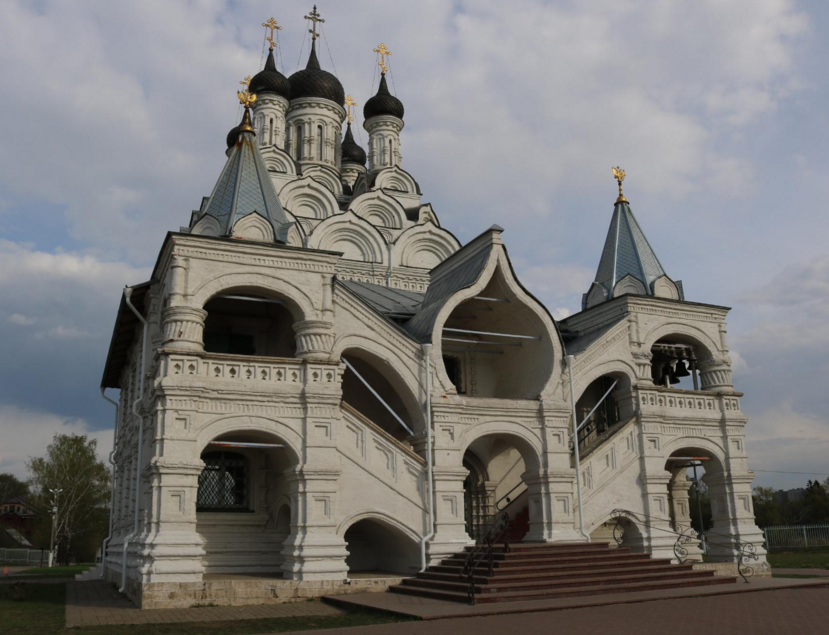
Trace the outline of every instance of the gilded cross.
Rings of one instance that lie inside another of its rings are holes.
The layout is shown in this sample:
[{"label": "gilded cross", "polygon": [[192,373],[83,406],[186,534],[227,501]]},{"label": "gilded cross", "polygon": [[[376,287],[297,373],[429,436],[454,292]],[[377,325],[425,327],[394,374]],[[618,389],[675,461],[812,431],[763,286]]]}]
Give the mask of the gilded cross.
[{"label": "gilded cross", "polygon": [[278,25],[277,21],[271,16],[267,21],[262,23],[262,26],[270,30],[270,35],[265,38],[270,44],[269,50],[273,51],[275,46],[274,37],[275,30],[282,30],[282,27]]},{"label": "gilded cross", "polygon": [[245,85],[243,86],[247,87],[250,85],[251,79],[252,79],[250,75],[246,75],[239,83],[241,85]]},{"label": "gilded cross", "polygon": [[382,73],[384,76],[388,69],[385,63],[385,56],[389,56],[393,53],[387,49],[384,43],[381,43],[378,48],[373,49],[375,53],[379,53],[380,57],[380,61],[378,63],[382,70]]},{"label": "gilded cross", "polygon": [[351,108],[358,105],[349,94],[345,99],[345,103],[347,107],[347,118],[350,124],[355,120],[351,113]]},{"label": "gilded cross", "polygon": [[622,183],[625,178],[626,174],[624,170],[617,166],[612,168],[613,174],[618,183],[619,191],[619,195],[616,202],[626,202],[625,198],[622,191]]},{"label": "gilded cross", "polygon": [[309,15],[304,16],[306,20],[312,20],[312,29],[309,29],[309,31],[312,35],[312,40],[316,40],[319,36],[316,30],[317,23],[323,23],[326,21],[320,18],[320,14],[316,11],[318,10],[315,4],[312,11]]}]

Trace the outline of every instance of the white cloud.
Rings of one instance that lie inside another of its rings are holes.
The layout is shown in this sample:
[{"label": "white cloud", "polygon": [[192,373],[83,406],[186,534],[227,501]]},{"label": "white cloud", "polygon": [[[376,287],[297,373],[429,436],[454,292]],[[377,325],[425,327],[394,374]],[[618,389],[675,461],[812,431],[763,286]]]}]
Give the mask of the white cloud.
[{"label": "white cloud", "polygon": [[29,476],[26,466],[28,459],[45,455],[47,447],[51,442],[55,434],[68,434],[85,435],[97,441],[97,451],[99,459],[106,461],[112,446],[112,430],[104,430],[90,431],[88,424],[80,419],[62,417],[55,414],[8,406],[0,406],[0,439],[5,440],[0,446],[0,472],[9,472],[20,478],[25,478]]},{"label": "white cloud", "polygon": [[29,326],[36,323],[37,319],[31,318],[19,313],[13,313],[7,317],[7,321],[10,323],[22,326]]}]

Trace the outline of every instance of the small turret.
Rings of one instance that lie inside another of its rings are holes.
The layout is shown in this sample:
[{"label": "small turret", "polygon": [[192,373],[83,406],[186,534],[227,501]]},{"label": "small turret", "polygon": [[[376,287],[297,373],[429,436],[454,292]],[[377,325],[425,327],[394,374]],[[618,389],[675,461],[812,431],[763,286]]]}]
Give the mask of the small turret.
[{"label": "small turret", "polygon": [[372,171],[394,166],[400,166],[402,159],[400,148],[400,133],[404,126],[403,118],[404,112],[404,107],[401,101],[390,93],[386,79],[386,73],[388,69],[384,59],[392,54],[382,42],[374,51],[380,56],[381,78],[377,93],[366,102],[363,110],[364,118],[364,127],[369,134],[368,169]]}]

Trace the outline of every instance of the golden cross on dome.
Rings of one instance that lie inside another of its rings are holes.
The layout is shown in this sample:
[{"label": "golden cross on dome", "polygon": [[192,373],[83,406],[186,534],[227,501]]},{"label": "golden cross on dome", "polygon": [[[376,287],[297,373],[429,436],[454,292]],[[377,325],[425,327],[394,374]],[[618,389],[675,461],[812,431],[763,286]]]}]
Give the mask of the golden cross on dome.
[{"label": "golden cross on dome", "polygon": [[250,85],[251,79],[252,79],[250,75],[246,75],[239,83],[241,85],[243,85],[247,87]]},{"label": "golden cross on dome", "polygon": [[250,93],[248,89],[237,92],[237,95],[241,104],[247,109],[256,101],[257,97],[255,93]]},{"label": "golden cross on dome", "polygon": [[622,190],[622,183],[625,178],[626,174],[624,170],[617,166],[612,168],[613,174],[618,183],[619,189],[619,195],[615,203],[623,202],[627,202],[627,200],[624,196]]},{"label": "golden cross on dome", "polygon": [[309,29],[309,31],[312,35],[312,40],[316,40],[319,36],[316,30],[317,23],[323,23],[326,21],[320,18],[320,15],[317,11],[317,6],[314,4],[312,12],[308,15],[304,16],[306,20],[312,20],[312,29]]},{"label": "golden cross on dome", "polygon": [[385,56],[389,56],[393,53],[387,49],[384,43],[381,43],[378,48],[373,49],[375,52],[380,54],[380,60],[378,63],[382,70],[381,74],[385,75],[388,69],[385,63]]},{"label": "golden cross on dome", "polygon": [[275,46],[274,37],[275,30],[282,30],[282,27],[278,25],[277,21],[271,16],[267,21],[262,23],[262,26],[268,28],[270,31],[270,35],[265,38],[270,44],[269,50],[273,51]]},{"label": "golden cross on dome", "polygon": [[350,124],[354,121],[354,117],[351,114],[351,108],[358,105],[358,103],[354,101],[352,97],[349,94],[345,99],[345,103],[347,107],[347,118]]}]

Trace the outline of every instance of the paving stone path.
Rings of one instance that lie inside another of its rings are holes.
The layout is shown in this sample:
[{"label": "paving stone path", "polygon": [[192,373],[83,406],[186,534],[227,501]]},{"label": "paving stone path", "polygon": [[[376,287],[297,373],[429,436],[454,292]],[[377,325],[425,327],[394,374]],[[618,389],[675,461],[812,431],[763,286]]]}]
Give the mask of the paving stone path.
[{"label": "paving stone path", "polygon": [[608,633],[615,635],[746,635],[829,635],[829,588],[793,588],[751,593],[657,601],[640,604],[617,605],[558,611],[435,620],[324,630],[325,635],[532,635],[538,634],[589,635]]},{"label": "paving stone path", "polygon": [[67,582],[66,609],[66,627],[114,624],[138,624],[194,622],[310,616],[328,617],[342,615],[345,611],[318,601],[239,607],[206,607],[183,609],[158,609],[140,610],[118,592],[112,584],[102,581],[80,582]]}]

